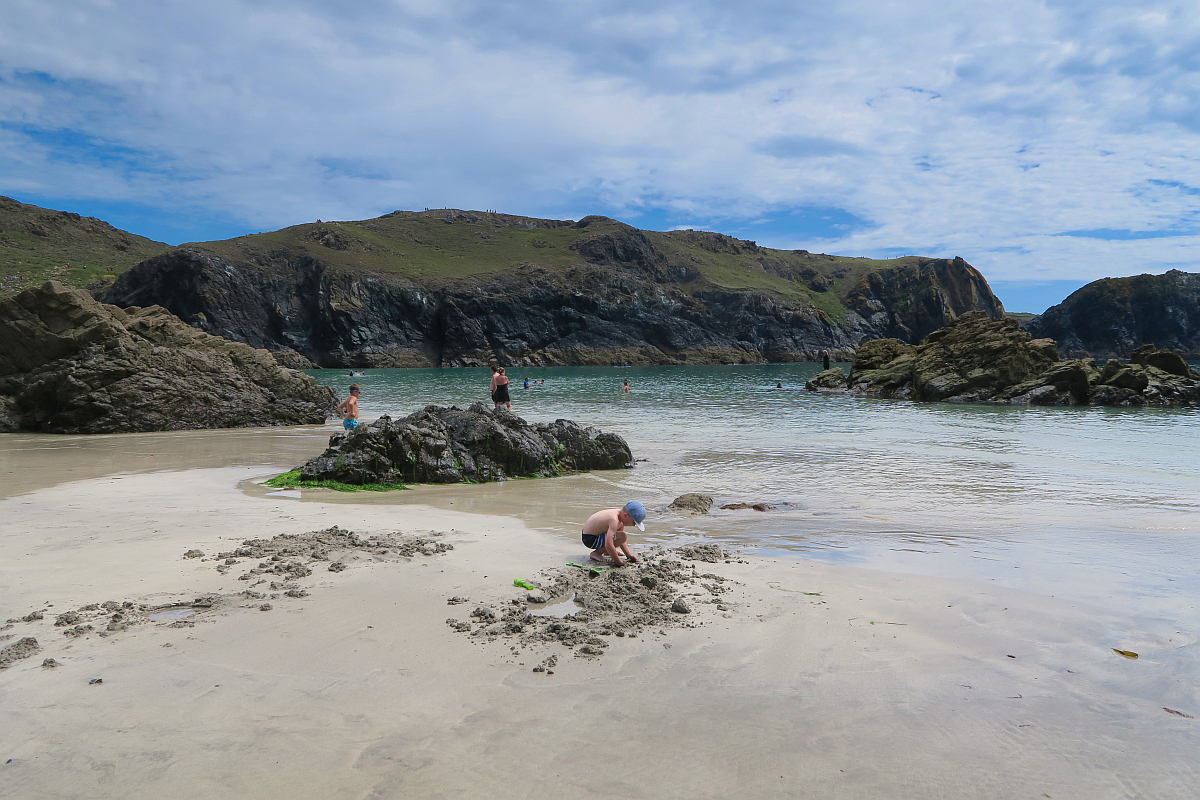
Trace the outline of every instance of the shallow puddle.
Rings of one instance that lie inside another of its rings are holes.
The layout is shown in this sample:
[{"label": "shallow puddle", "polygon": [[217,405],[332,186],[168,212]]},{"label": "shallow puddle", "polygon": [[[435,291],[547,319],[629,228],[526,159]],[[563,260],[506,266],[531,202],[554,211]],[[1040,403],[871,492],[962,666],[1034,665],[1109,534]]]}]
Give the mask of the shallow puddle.
[{"label": "shallow puddle", "polygon": [[533,616],[546,617],[555,617],[562,618],[581,610],[582,606],[576,602],[576,595],[573,594],[569,599],[554,603],[549,603],[538,609],[532,609],[528,612]]},{"label": "shallow puddle", "polygon": [[191,617],[196,613],[194,609],[190,608],[171,608],[151,614],[148,617],[150,621],[158,622],[185,619]]},{"label": "shallow puddle", "polygon": [[284,490],[279,490],[268,492],[266,496],[269,497],[278,497],[301,498],[302,494],[300,490],[290,489],[282,489]]}]

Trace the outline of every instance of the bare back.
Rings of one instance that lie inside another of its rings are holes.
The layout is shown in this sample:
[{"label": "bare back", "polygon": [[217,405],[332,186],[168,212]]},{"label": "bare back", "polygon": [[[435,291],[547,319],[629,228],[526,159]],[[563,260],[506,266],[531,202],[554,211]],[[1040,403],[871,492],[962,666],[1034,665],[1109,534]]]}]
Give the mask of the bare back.
[{"label": "bare back", "polygon": [[618,517],[619,508],[602,509],[594,513],[585,521],[582,532],[586,535],[599,535],[608,532],[624,531],[624,527]]}]

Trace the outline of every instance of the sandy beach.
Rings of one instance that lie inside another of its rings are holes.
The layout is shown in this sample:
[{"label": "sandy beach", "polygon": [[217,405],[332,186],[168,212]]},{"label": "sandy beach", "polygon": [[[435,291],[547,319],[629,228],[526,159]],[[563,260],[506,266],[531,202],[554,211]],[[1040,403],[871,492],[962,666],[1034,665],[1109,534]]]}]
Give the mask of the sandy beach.
[{"label": "sandy beach", "polygon": [[[252,466],[111,475],[40,488],[0,500],[0,616],[17,620],[39,609],[43,618],[10,623],[3,646],[33,636],[41,650],[0,672],[0,796],[18,798],[194,798],[677,797],[1014,798],[1195,797],[1197,722],[1164,709],[1197,714],[1197,689],[1179,676],[1194,669],[1196,636],[1165,621],[1138,619],[968,581],[934,580],[800,560],[745,556],[694,566],[727,579],[720,604],[695,602],[682,624],[606,640],[602,658],[579,657],[557,642],[525,645],[461,633],[446,623],[481,604],[498,609],[527,595],[512,584],[587,558],[577,541],[532,529],[512,517],[459,512],[408,501],[390,505],[272,496],[250,482],[270,473]],[[221,573],[212,557],[249,539],[310,532],[335,526],[361,534],[424,536],[454,545],[452,551],[402,558],[346,558],[343,572],[318,569],[297,581],[304,596],[245,599],[244,562]],[[156,607],[214,594],[224,599],[186,620],[145,621],[120,631],[65,636],[56,615],[106,600]],[[557,654],[553,675],[532,669]],[[1113,648],[1138,652],[1136,661],[1113,653]]]}]

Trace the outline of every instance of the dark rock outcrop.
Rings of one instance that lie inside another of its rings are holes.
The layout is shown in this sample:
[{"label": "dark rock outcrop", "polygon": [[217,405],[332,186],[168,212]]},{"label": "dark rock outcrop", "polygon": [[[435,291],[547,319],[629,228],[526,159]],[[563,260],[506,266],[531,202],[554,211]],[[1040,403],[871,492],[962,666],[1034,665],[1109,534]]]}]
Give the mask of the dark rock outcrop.
[{"label": "dark rock outcrop", "polygon": [[845,392],[866,396],[932,401],[1051,405],[1200,406],[1200,375],[1192,370],[1178,353],[1145,345],[1133,351],[1131,363],[1125,366],[1115,359],[1100,367],[1094,359],[1058,360],[1057,346],[1051,339],[1035,339],[1014,320],[994,320],[972,312],[928,336],[916,347],[893,339],[869,341],[860,348],[849,376],[839,382],[840,370],[830,370],[817,375],[805,385],[810,391]]},{"label": "dark rock outcrop", "polygon": [[1004,317],[1003,305],[993,293],[981,273],[960,257],[952,259],[922,259],[914,266],[892,267],[867,273],[847,296],[847,305],[865,320],[875,334],[881,338],[894,338],[914,343],[963,314],[970,312],[982,312],[996,320]]},{"label": "dark rock outcrop", "polygon": [[[296,353],[322,367],[476,366],[497,363],[508,366],[774,362],[816,360],[823,352],[845,358],[865,339],[892,335],[912,342],[963,313],[976,309],[998,317],[1004,312],[982,276],[962,259],[908,259],[875,271],[862,260],[760,248],[754,243],[706,232],[649,233],[602,217],[587,217],[576,223],[446,211],[432,231],[428,214],[405,213],[332,229],[299,227],[284,246],[268,249],[257,240],[181,248],[143,262],[120,276],[99,298],[120,306],[159,304],[204,331],[275,352]],[[531,259],[547,254],[544,264],[524,260],[492,263],[513,241],[513,229],[544,231],[559,244],[536,238],[519,242]],[[378,253],[393,246],[425,250],[420,269],[401,252]],[[426,227],[395,229],[385,248],[380,227],[402,223]],[[446,247],[430,250],[436,236]]]},{"label": "dark rock outcrop", "polygon": [[1143,275],[1121,278],[1104,278],[1080,288],[1060,304],[1051,308],[1025,325],[1035,336],[1050,337],[1057,341],[1062,352],[1069,357],[1128,358],[1136,347],[1144,343],[1179,351],[1186,355],[1200,358],[1200,274],[1172,270],[1162,275]]},{"label": "dark rock outcrop", "polygon": [[846,374],[840,367],[835,367],[821,372],[814,376],[805,384],[805,388],[810,391],[827,390],[844,390],[846,387]]},{"label": "dark rock outcrop", "polygon": [[750,363],[812,359],[824,350],[848,354],[856,339],[815,308],[796,307],[766,295],[714,290],[693,297],[656,282],[655,264],[637,247],[624,248],[610,241],[583,243],[586,252],[604,263],[584,264],[563,274],[526,266],[481,282],[455,282],[425,285],[398,276],[353,274],[328,270],[322,262],[308,256],[295,257],[273,271],[231,262],[203,250],[178,250],[150,260],[123,274],[102,299],[122,306],[158,303],[204,331],[274,351],[292,351],[322,366],[386,367],[512,365],[577,365],[701,363]]},{"label": "dark rock outcrop", "polygon": [[493,412],[477,402],[466,408],[429,406],[396,422],[386,416],[348,433],[332,435],[327,451],[306,463],[301,471],[304,480],[333,480],[356,485],[368,484],[490,482],[519,477],[546,476],[595,469],[613,469],[628,466],[632,460],[630,449],[620,436],[583,427],[569,420],[531,424],[510,412]]},{"label": "dark rock outcrop", "polygon": [[322,423],[336,404],[333,392],[304,374],[278,366],[269,353],[203,333],[159,307],[122,309],[99,303],[84,291],[49,282],[0,303],[0,431],[27,430],[62,433],[99,433]]}]

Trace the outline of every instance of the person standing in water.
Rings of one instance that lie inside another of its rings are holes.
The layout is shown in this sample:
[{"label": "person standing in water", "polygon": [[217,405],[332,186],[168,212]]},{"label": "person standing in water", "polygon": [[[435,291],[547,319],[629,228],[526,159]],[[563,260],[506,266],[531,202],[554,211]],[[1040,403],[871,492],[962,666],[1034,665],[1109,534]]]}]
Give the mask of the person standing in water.
[{"label": "person standing in water", "polygon": [[631,391],[630,383],[628,379],[625,379],[623,385],[622,390],[625,394]]},{"label": "person standing in water", "polygon": [[496,411],[504,406],[506,410],[511,411],[511,399],[509,395],[509,380],[505,374],[505,370],[503,367],[495,368],[495,372],[492,379],[492,397]]},{"label": "person standing in water", "polygon": [[582,534],[582,542],[592,550],[589,557],[593,562],[606,563],[605,555],[611,560],[613,565],[618,567],[623,566],[618,550],[624,554],[629,563],[637,563],[639,559],[632,553],[627,543],[625,525],[635,525],[639,530],[644,531],[644,521],[646,517],[646,510],[643,504],[633,499],[620,508],[603,509],[591,515],[583,525]]},{"label": "person standing in water", "polygon": [[343,426],[346,431],[352,431],[358,427],[358,420],[359,412],[358,399],[362,390],[358,384],[351,384],[349,388],[350,396],[338,405],[337,410],[343,418]]}]

